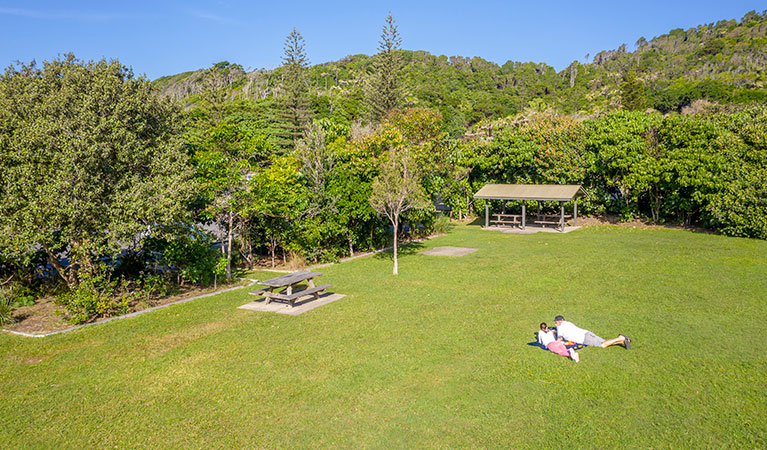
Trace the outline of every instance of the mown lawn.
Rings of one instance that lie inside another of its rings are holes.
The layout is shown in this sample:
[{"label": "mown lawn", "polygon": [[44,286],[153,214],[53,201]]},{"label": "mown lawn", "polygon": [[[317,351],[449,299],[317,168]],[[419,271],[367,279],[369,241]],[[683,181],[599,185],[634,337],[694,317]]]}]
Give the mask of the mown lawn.
[{"label": "mown lawn", "polygon": [[[509,235],[461,225],[445,236],[414,246],[401,257],[399,277],[392,276],[390,258],[384,254],[322,269],[322,280],[348,297],[296,317],[235,309],[252,298],[242,290],[191,302],[144,315],[41,340],[0,334],[0,448],[120,447],[159,448],[345,447],[648,448],[767,448],[767,359],[764,341],[767,319],[767,242],[668,230],[645,230],[622,227],[594,227],[563,235]],[[528,345],[540,321],[551,322],[558,313],[608,339],[622,332],[633,338],[633,348],[583,349],[580,364]],[[462,258],[417,255],[421,249],[447,245],[475,247],[480,250]],[[253,277],[263,279],[274,274],[256,272]]]}]

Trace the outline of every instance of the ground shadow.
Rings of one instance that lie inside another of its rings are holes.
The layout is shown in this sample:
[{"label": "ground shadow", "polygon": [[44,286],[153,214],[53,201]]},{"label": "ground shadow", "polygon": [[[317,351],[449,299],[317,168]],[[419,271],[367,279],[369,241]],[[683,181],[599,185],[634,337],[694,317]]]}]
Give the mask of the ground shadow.
[{"label": "ground shadow", "polygon": [[249,271],[243,268],[234,268],[233,266],[232,271],[232,277],[233,279],[237,279],[244,278]]},{"label": "ground shadow", "polygon": [[466,224],[469,226],[477,226],[484,227],[485,223],[484,221],[484,217],[476,217],[475,219],[468,223]]},{"label": "ground shadow", "polygon": [[[398,256],[407,256],[415,254],[423,250],[425,247],[423,243],[419,241],[413,241],[398,246]],[[384,259],[393,260],[393,251],[391,248],[384,251],[380,252],[375,255],[375,258],[380,259]]]}]

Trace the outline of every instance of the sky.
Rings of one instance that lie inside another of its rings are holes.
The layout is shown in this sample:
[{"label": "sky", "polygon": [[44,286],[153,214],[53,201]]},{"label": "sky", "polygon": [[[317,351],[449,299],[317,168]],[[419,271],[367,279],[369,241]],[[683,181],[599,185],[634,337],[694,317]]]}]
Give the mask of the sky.
[{"label": "sky", "polygon": [[305,39],[307,56],[312,64],[334,61],[351,54],[375,54],[386,15],[391,11],[403,39],[402,49],[424,50],[437,55],[479,57],[502,65],[505,61],[545,62],[560,71],[575,60],[583,61],[602,50],[614,49],[624,43],[633,51],[636,40],[644,36],[647,40],[676,28],[686,29],[720,20],[740,19],[747,11],[767,9],[765,1],[726,0],[718,1],[698,0],[625,2],[621,1],[459,1],[391,1],[387,2],[345,1],[237,1],[233,0],[141,1],[0,1],[0,66],[5,67],[16,62],[44,61],[69,52],[81,59],[116,59],[151,79],[210,66],[219,61],[238,63],[248,70],[279,67],[285,38],[295,26]]}]

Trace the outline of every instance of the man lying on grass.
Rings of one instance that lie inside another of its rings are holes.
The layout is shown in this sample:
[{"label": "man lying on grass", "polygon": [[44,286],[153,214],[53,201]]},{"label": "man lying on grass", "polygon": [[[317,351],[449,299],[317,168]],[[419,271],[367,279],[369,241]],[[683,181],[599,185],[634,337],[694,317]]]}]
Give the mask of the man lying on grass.
[{"label": "man lying on grass", "polygon": [[565,321],[562,315],[555,316],[555,320],[558,339],[571,341],[589,346],[597,346],[604,348],[618,344],[623,344],[627,350],[631,348],[631,340],[626,336],[620,333],[617,338],[606,340],[596,335],[590,331],[578,327],[569,321]]}]

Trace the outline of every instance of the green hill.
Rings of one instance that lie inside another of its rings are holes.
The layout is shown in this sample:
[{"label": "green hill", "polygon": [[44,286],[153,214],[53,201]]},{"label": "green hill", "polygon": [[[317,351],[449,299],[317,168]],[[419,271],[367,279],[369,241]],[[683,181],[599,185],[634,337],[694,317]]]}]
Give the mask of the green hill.
[{"label": "green hill", "polygon": [[[629,71],[635,72],[644,89],[646,105],[662,112],[679,111],[699,98],[722,103],[738,103],[767,100],[767,11],[761,13],[749,12],[740,20],[725,20],[685,30],[677,29],[648,40],[642,37],[637,40],[634,51],[628,51],[625,44],[616,49],[598,52],[589,63],[574,62],[560,72],[545,63],[509,61],[501,65],[476,57],[435,55],[422,51],[403,51],[408,104],[435,107],[458,126],[470,125],[482,119],[510,115],[529,109],[568,114],[592,115],[621,108],[621,84]],[[338,61],[315,65],[310,68],[314,110],[320,114],[339,114],[352,121],[360,115],[363,82],[374,56],[350,55]],[[237,64],[222,61],[211,68],[159,78],[154,83],[163,94],[192,104],[209,74],[215,71],[232,98],[256,100],[279,95],[280,69],[246,72]]]}]

